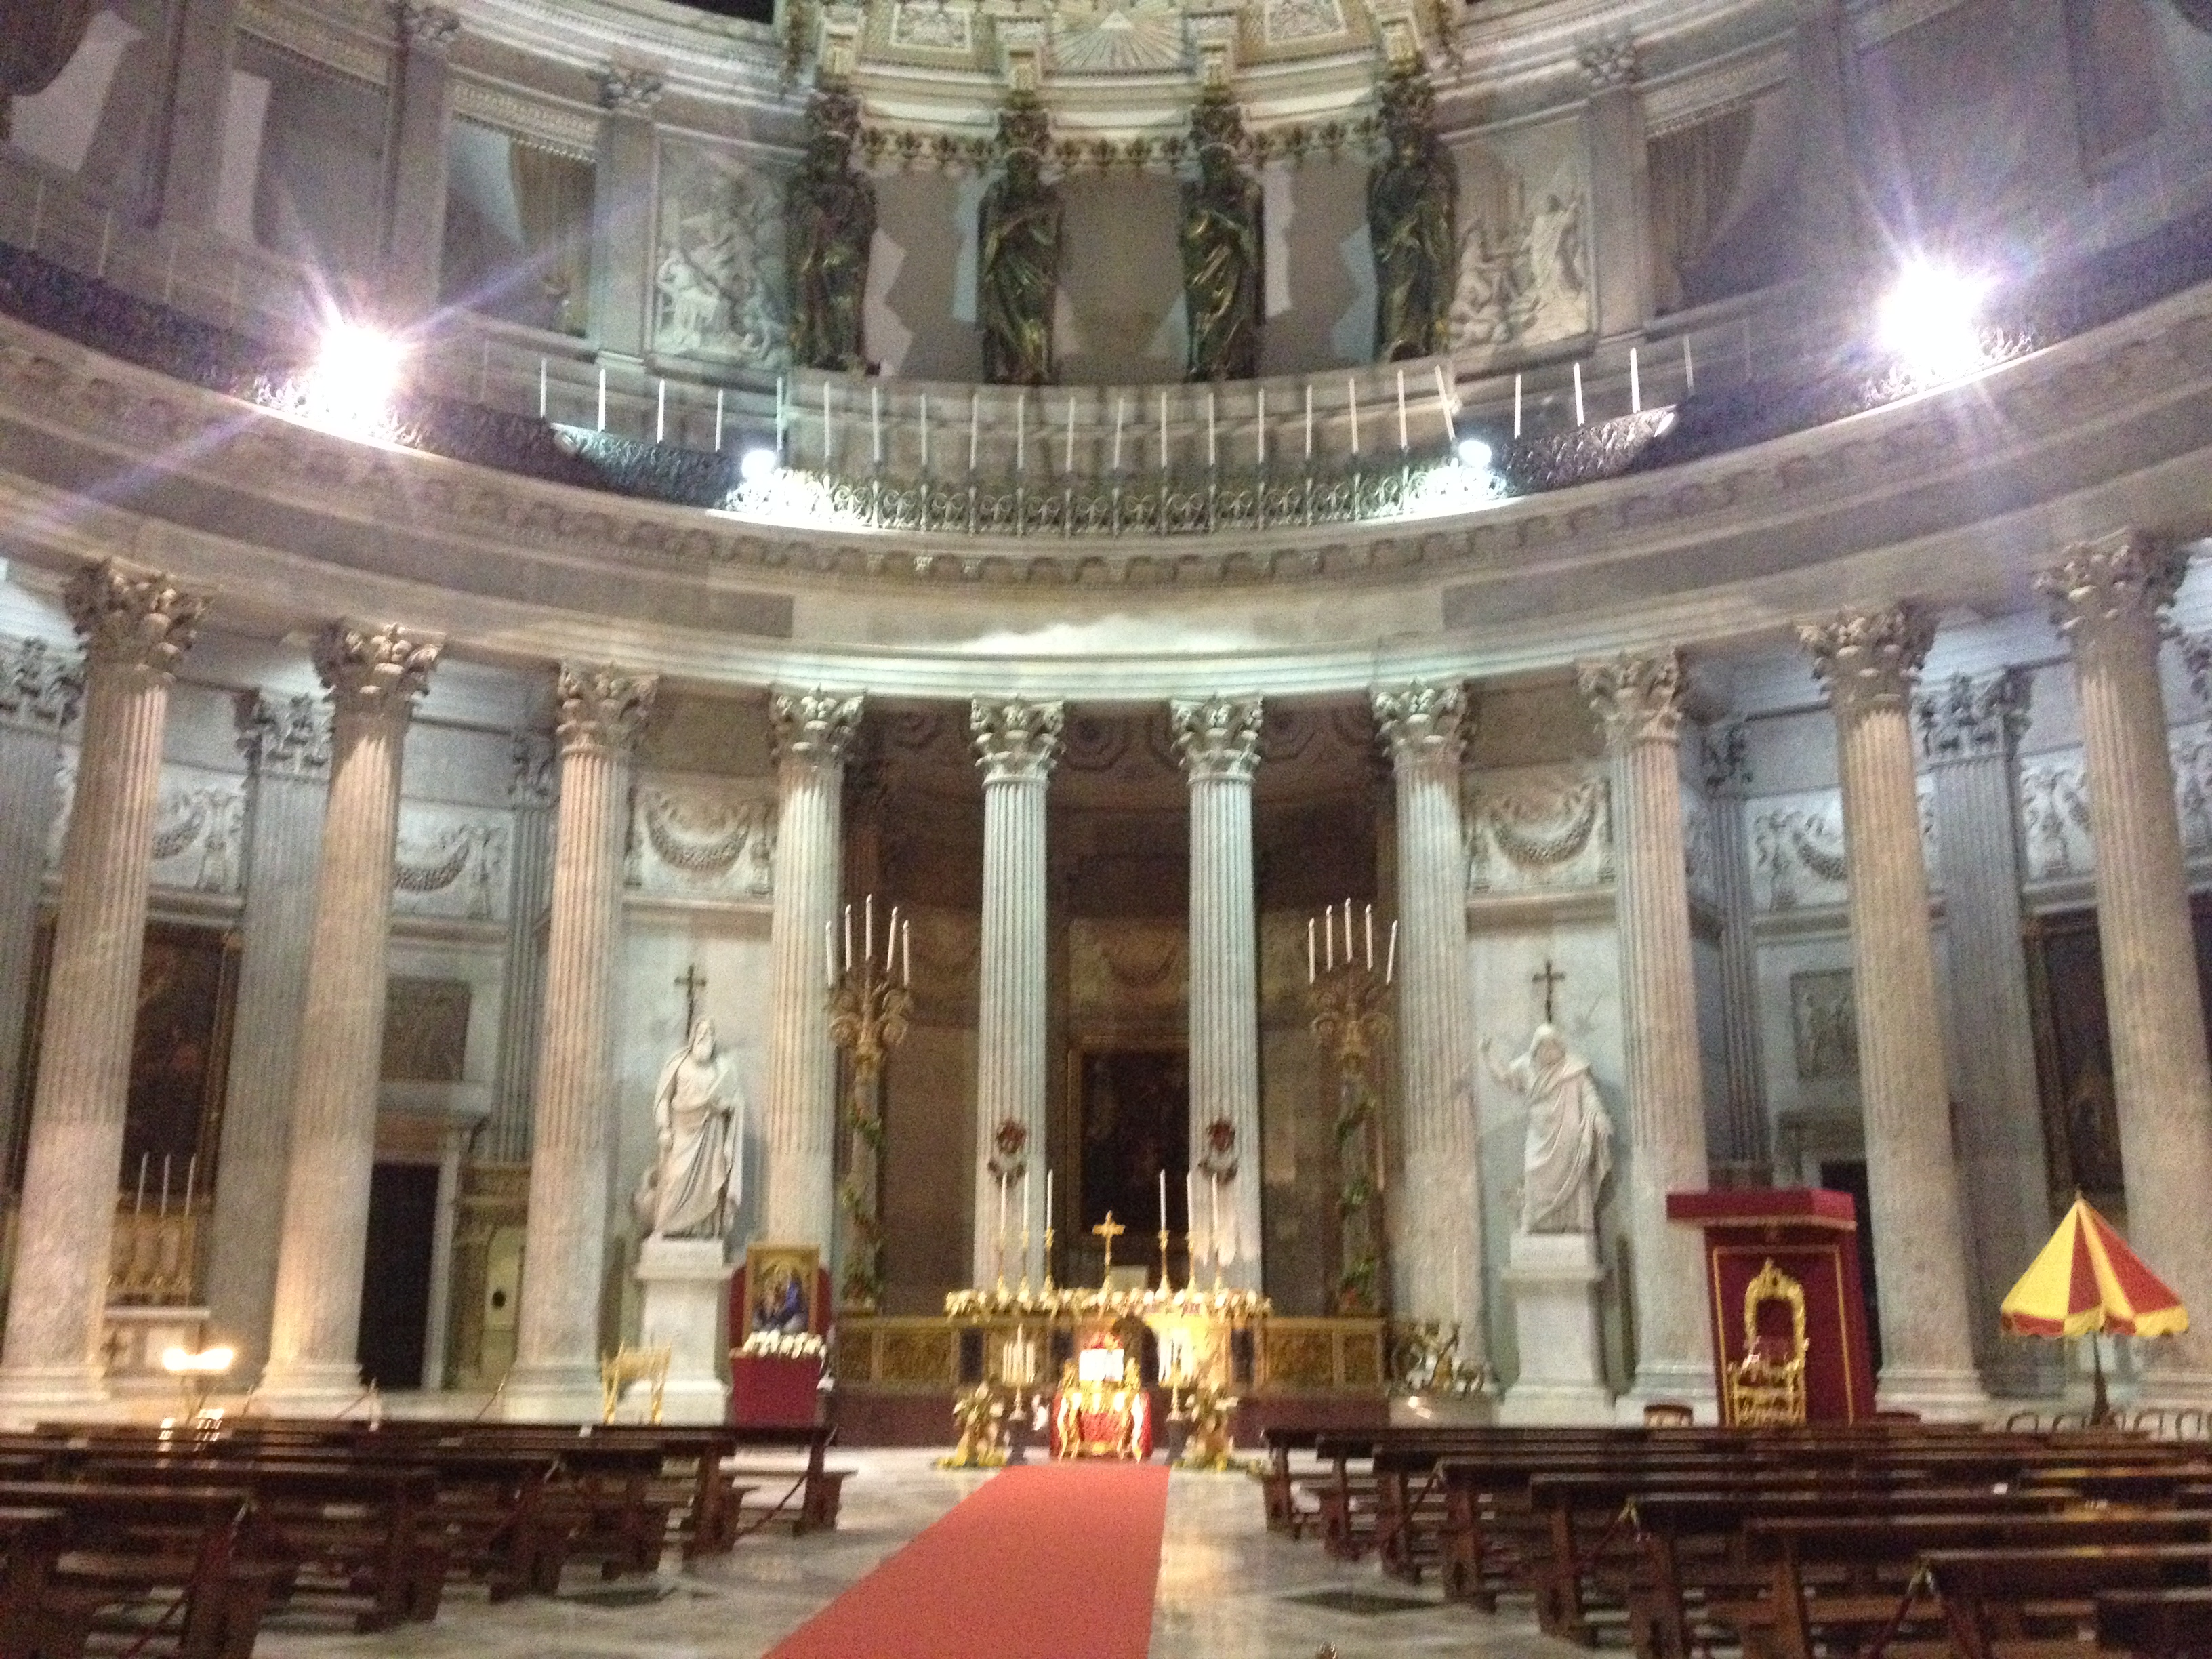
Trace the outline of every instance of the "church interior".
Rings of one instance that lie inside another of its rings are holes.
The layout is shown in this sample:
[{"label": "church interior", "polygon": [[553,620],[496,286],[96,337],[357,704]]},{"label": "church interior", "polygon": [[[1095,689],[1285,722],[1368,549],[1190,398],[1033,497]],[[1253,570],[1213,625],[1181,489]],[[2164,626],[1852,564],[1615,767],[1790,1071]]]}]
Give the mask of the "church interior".
[{"label": "church interior", "polygon": [[2212,1652],[2212,579],[2193,563],[2212,538],[2212,0],[0,0],[0,1653],[1271,1659],[1634,1649],[1639,1659]]}]

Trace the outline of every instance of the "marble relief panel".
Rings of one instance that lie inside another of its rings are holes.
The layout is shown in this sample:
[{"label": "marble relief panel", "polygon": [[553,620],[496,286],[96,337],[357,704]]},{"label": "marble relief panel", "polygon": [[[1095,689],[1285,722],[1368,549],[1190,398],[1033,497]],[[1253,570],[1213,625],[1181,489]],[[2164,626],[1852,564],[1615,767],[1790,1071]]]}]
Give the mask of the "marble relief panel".
[{"label": "marble relief panel", "polygon": [[[1848,883],[1839,790],[1826,790],[1759,798],[1746,803],[1753,870],[1753,897],[1755,908],[1765,912],[1840,906],[1848,901]],[[1931,889],[1936,887],[1938,866],[1931,780],[1923,775],[1917,781],[1923,858]]]},{"label": "marble relief panel", "polygon": [[1583,146],[1579,122],[1568,120],[1464,143],[1455,153],[1460,177],[1457,226],[1461,244],[1457,287],[1451,311],[1454,345],[1462,352],[1520,347],[1574,337],[1591,327],[1591,272]]},{"label": "marble relief panel", "polygon": [[753,155],[672,138],[662,144],[660,207],[656,261],[655,345],[663,351],[715,357],[757,369],[780,369],[787,363],[787,283],[784,270],[783,174]]},{"label": "marble relief panel", "polygon": [[[2020,765],[2017,792],[2025,878],[2031,883],[2061,881],[2092,875],[2096,866],[2084,756],[2078,747],[2023,758]],[[2212,860],[2212,733],[2194,727],[2169,736],[2170,752],[2185,856],[2192,861]]]},{"label": "marble relief panel", "polygon": [[1553,766],[1481,773],[1472,778],[1464,797],[1469,852],[1469,889],[1476,894],[1574,890],[1606,885],[1613,878],[1613,860],[1608,784],[1602,771],[1583,767]]},{"label": "marble relief panel", "polygon": [[763,785],[724,780],[672,777],[663,775],[641,779],[633,793],[628,878],[629,886],[653,895],[750,902],[766,899],[771,890],[776,807]]},{"label": "marble relief panel", "polygon": [[[245,778],[240,775],[195,766],[171,763],[164,765],[154,823],[151,883],[156,889],[235,896],[244,890]],[[49,830],[46,861],[50,871],[58,873],[76,786],[81,751],[74,746],[65,749],[54,776],[55,807]]]},{"label": "marble relief panel", "polygon": [[394,872],[393,914],[492,922],[506,920],[508,908],[507,867],[511,828],[508,813],[427,803],[403,802],[400,811]]}]

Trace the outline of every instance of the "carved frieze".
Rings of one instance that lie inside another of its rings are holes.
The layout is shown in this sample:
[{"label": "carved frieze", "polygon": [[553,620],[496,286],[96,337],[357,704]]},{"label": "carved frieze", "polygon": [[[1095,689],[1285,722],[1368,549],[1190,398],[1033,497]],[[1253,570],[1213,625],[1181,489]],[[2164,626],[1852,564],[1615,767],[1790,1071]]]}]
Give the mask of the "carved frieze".
[{"label": "carved frieze", "polygon": [[1614,878],[1609,787],[1604,773],[1564,766],[1482,774],[1470,783],[1464,798],[1468,837],[1470,890],[1478,894],[1571,890],[1606,885]]},{"label": "carved frieze", "polygon": [[639,892],[673,897],[741,902],[763,901],[771,894],[776,811],[769,784],[653,774],[640,780],[633,793],[628,884]]},{"label": "carved frieze", "polygon": [[399,816],[392,909],[396,915],[435,917],[481,921],[505,921],[508,908],[507,864],[512,823],[509,814],[419,802],[403,802]]},{"label": "carved frieze", "polygon": [[[170,763],[163,767],[152,830],[150,881],[155,890],[234,896],[242,892],[244,878],[245,779],[237,774]],[[64,750],[54,777],[55,808],[49,827],[46,860],[51,872],[59,872],[82,755],[73,744]]]},{"label": "carved frieze", "polygon": [[[1833,789],[1780,796],[1761,797],[1744,804],[1749,823],[1754,908],[1764,912],[1842,906],[1849,897],[1848,872],[1840,793]],[[1917,781],[1923,859],[1932,890],[1939,870],[1932,781],[1924,774]]]}]

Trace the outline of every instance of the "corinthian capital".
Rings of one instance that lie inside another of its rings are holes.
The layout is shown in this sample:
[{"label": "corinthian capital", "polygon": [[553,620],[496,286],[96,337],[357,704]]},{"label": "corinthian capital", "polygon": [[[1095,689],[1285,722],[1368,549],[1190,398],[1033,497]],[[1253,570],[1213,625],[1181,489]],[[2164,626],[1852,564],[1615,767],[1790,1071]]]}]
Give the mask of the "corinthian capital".
[{"label": "corinthian capital", "polygon": [[2160,614],[2174,599],[2188,568],[2186,552],[2170,541],[2130,528],[2068,548],[2058,563],[2036,576],[2035,590],[2049,602],[2054,624],[2075,650],[2095,645],[2102,635],[2155,629]]},{"label": "corinthian capital", "polygon": [[1176,750],[1190,780],[1249,780],[1257,769],[1263,709],[1261,697],[1172,701],[1170,707],[1170,728]]},{"label": "corinthian capital", "polygon": [[651,712],[658,685],[657,676],[626,674],[613,665],[586,667],[562,665],[556,680],[557,720],[555,735],[562,750],[603,750],[628,755]]},{"label": "corinthian capital", "polygon": [[636,66],[611,65],[592,71],[592,78],[598,85],[600,105],[611,112],[648,118],[665,92],[665,78],[655,70]]},{"label": "corinthian capital", "polygon": [[76,652],[58,649],[40,638],[0,639],[0,723],[44,732],[58,732],[76,717],[83,687],[83,660]]},{"label": "corinthian capital", "polygon": [[1586,87],[1594,94],[1631,84],[1635,80],[1638,66],[1637,47],[1632,36],[1621,34],[1585,43],[1577,50],[1577,62]]},{"label": "corinthian capital", "polygon": [[1006,781],[1042,780],[1048,776],[1060,755],[1065,714],[1064,704],[1059,701],[1035,702],[1016,698],[1001,702],[976,697],[971,701],[970,726],[975,751],[987,783]]},{"label": "corinthian capital", "polygon": [[1681,670],[1679,654],[1671,649],[1651,654],[1624,653],[1612,659],[1578,664],[1577,677],[1581,691],[1601,720],[1609,750],[1620,751],[1644,742],[1677,743],[1681,719]]},{"label": "corinthian capital", "polygon": [[1436,686],[1418,683],[1402,689],[1370,690],[1370,705],[1377,732],[1396,765],[1401,767],[1428,762],[1445,762],[1456,768],[1463,751],[1468,701],[1463,686],[1455,684]]},{"label": "corinthian capital", "polygon": [[2023,669],[2008,668],[1984,677],[1960,674],[1916,700],[1915,709],[1925,757],[1936,762],[2009,755],[2027,721],[2031,679]]},{"label": "corinthian capital", "polygon": [[88,663],[170,677],[193,641],[211,596],[179,587],[168,575],[129,568],[111,560],[82,568],[64,588],[64,602],[80,635],[85,640]]},{"label": "corinthian capital", "polygon": [[318,637],[311,654],[313,665],[328,693],[337,721],[406,721],[441,653],[441,640],[394,625],[375,625],[341,621],[327,624]]},{"label": "corinthian capital", "polygon": [[1882,708],[1903,708],[1911,693],[1934,637],[1934,620],[1911,605],[1898,605],[1877,611],[1844,613],[1827,623],[1799,624],[1796,631],[1801,646],[1811,654],[1815,675],[1825,684],[1832,706],[1840,713],[1856,713]]},{"label": "corinthian capital", "polygon": [[460,31],[462,22],[456,12],[441,5],[421,3],[419,0],[401,0],[394,8],[396,23],[402,37],[410,48],[444,54]]},{"label": "corinthian capital", "polygon": [[771,696],[770,718],[773,744],[779,757],[827,765],[842,764],[859,732],[865,701],[860,695],[827,694],[817,688],[808,691],[776,691]]},{"label": "corinthian capital", "polygon": [[326,775],[330,759],[330,732],[326,710],[316,697],[304,694],[285,697],[255,689],[235,693],[234,704],[238,747],[257,775],[272,774],[304,779]]}]

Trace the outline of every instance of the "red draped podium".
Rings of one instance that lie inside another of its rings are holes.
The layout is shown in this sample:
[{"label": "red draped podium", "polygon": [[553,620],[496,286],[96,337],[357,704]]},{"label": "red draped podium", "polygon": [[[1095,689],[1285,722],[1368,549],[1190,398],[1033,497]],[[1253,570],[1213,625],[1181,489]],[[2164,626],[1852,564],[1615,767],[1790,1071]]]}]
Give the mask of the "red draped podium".
[{"label": "red draped podium", "polygon": [[738,1354],[732,1356],[730,1420],[738,1425],[783,1427],[813,1427],[817,1420],[818,1387],[822,1367],[819,1358],[785,1358]]},{"label": "red draped podium", "polygon": [[1747,1353],[1744,1305],[1746,1289],[1768,1261],[1802,1287],[1806,1317],[1805,1413],[1810,1422],[1850,1422],[1870,1417],[1875,1408],[1874,1382],[1866,1333],[1866,1305],[1860,1277],[1855,1207],[1850,1194],[1820,1189],[1741,1189],[1669,1193],[1667,1209],[1670,1221],[1700,1227],[1704,1235],[1712,1354],[1723,1423],[1729,1420],[1729,1394],[1724,1374],[1741,1364]]}]

